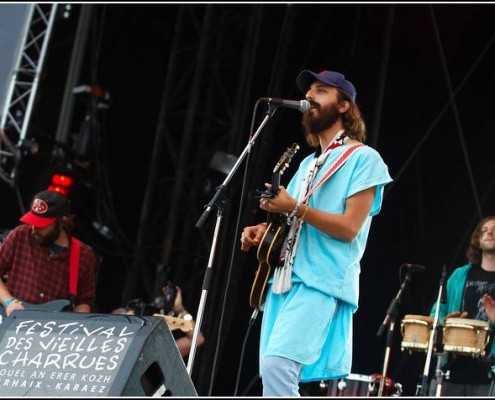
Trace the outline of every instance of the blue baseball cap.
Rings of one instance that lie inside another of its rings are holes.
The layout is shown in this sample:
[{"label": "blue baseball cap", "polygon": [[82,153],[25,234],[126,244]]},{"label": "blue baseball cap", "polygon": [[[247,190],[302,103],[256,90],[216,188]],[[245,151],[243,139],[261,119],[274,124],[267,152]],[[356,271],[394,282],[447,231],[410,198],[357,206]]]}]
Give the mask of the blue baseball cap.
[{"label": "blue baseball cap", "polygon": [[356,90],[354,86],[350,81],[346,80],[344,75],[338,72],[325,70],[319,73],[318,74],[308,70],[303,70],[298,76],[296,80],[296,84],[299,89],[304,93],[306,93],[311,84],[316,80],[317,80],[327,85],[339,88],[346,92],[350,96],[353,102],[355,101],[356,95]]}]

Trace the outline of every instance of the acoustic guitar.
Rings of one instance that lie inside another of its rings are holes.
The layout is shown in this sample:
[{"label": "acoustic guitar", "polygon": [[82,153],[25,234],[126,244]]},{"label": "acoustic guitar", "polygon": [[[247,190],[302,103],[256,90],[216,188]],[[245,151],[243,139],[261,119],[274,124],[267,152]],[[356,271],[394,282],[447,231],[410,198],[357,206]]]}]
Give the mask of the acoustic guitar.
[{"label": "acoustic guitar", "polygon": [[[251,307],[261,310],[262,305],[265,297],[266,284],[279,260],[281,249],[290,227],[287,223],[287,216],[277,213],[268,213],[267,221],[268,225],[257,251],[257,259],[259,263],[252,286],[249,299],[249,303]],[[293,156],[300,148],[298,144],[294,143],[291,147],[286,150],[274,168],[272,175],[272,186],[270,190],[263,192],[273,197],[278,193],[279,189],[281,176],[288,167]]]},{"label": "acoustic guitar", "polygon": [[[68,311],[72,309],[71,302],[65,299],[56,299],[44,303],[34,304],[19,300],[23,305],[25,310],[46,311],[54,312],[63,311]],[[3,319],[7,317],[4,307],[0,307],[0,324]]]}]

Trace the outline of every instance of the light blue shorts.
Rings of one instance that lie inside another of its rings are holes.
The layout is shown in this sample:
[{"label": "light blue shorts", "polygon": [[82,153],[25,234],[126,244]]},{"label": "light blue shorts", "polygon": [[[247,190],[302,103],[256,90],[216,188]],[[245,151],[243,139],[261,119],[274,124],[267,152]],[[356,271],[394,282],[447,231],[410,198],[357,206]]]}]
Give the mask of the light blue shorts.
[{"label": "light blue shorts", "polygon": [[353,334],[352,325],[353,307],[348,304],[309,287],[297,281],[289,292],[282,294],[273,294],[270,285],[264,306],[260,343],[260,372],[264,357],[269,356],[280,356],[302,363],[300,382],[320,380],[337,379],[348,375],[351,371]]}]

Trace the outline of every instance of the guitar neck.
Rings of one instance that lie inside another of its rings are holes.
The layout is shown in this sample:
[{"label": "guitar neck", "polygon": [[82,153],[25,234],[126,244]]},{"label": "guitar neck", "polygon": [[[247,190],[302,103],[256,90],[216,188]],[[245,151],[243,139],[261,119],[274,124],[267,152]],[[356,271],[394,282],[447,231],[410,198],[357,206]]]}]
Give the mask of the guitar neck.
[{"label": "guitar neck", "polygon": [[[257,256],[259,264],[251,291],[249,300],[251,307],[261,310],[265,295],[265,288],[272,270],[272,266],[275,266],[279,260],[280,252],[288,230],[287,219],[284,214],[268,212],[267,219],[269,223],[258,248]],[[272,188],[268,191],[272,196],[276,196],[280,188],[280,179],[285,170],[288,166],[293,156],[299,148],[296,142],[289,148],[280,159],[273,170],[272,179]]]},{"label": "guitar neck", "polygon": [[278,173],[274,173],[272,177],[272,186],[270,191],[275,195],[278,193],[280,186],[280,174]]}]

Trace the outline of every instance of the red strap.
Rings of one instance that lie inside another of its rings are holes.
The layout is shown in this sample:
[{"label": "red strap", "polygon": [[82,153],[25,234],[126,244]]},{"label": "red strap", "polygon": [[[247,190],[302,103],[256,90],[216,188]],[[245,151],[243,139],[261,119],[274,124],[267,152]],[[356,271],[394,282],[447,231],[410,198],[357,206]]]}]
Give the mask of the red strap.
[{"label": "red strap", "polygon": [[79,266],[80,256],[79,258],[80,250],[80,241],[74,238],[71,238],[70,259],[69,285],[69,290],[72,295],[77,296],[77,286],[78,280]]},{"label": "red strap", "polygon": [[347,149],[336,161],[329,169],[326,173],[313,187],[306,195],[301,203],[306,203],[312,193],[316,191],[323,183],[345,163],[353,151],[365,144],[360,143],[352,146]]}]

